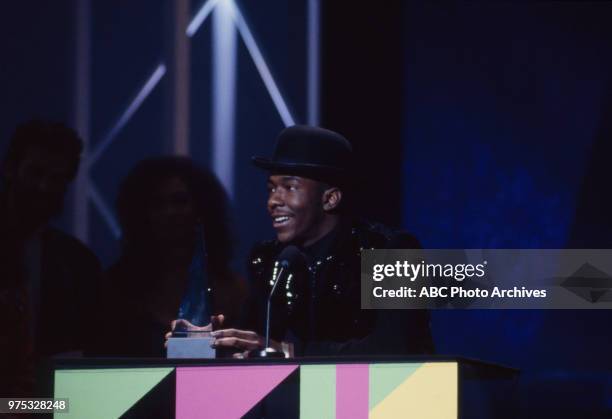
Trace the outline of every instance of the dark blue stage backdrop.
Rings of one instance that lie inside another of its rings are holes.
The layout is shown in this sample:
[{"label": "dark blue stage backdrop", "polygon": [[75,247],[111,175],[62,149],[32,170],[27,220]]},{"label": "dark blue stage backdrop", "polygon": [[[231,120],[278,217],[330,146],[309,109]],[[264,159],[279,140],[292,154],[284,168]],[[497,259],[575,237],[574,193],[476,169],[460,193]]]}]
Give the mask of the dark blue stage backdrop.
[{"label": "dark blue stage backdrop", "polygon": [[[109,205],[113,204],[120,181],[137,161],[145,157],[174,152],[169,126],[172,112],[172,78],[170,66],[173,54],[171,36],[171,2],[142,0],[129,2],[114,1],[94,1],[92,6],[93,114],[92,143],[99,141],[159,63],[168,64],[168,72],[134,115],[93,169],[92,177]],[[236,269],[243,271],[245,259],[249,249],[256,240],[274,237],[265,206],[265,175],[251,165],[250,158],[254,155],[266,155],[271,151],[277,133],[285,127],[248,49],[236,26],[232,28],[235,35],[235,47],[226,52],[235,56],[233,71],[235,75],[234,94],[227,90],[222,93],[234,98],[231,113],[234,119],[234,144],[227,162],[232,169],[233,181],[230,193],[234,210],[233,224],[236,241]],[[306,1],[261,0],[256,3],[245,1],[236,2],[284,100],[296,123],[306,123]],[[213,149],[214,102],[213,69],[215,64],[214,47],[214,14],[210,14],[189,40],[189,155],[200,165],[214,171],[216,162]],[[93,209],[91,227],[92,244],[106,265],[110,264],[116,256],[119,243],[97,211]],[[194,0],[190,2],[189,20],[194,19],[207,2],[203,0]]]},{"label": "dark blue stage backdrop", "polygon": [[[460,2],[454,6],[424,3],[405,7],[404,57],[405,63],[404,101],[403,227],[415,232],[427,248],[519,248],[610,247],[612,242],[609,165],[604,156],[610,156],[612,136],[612,88],[612,4],[604,2],[541,2],[500,3]],[[437,347],[441,353],[458,353],[524,368],[534,377],[528,384],[538,388],[540,397],[545,391],[556,392],[562,385],[573,383],[566,392],[581,390],[565,402],[593,406],[612,405],[612,377],[601,373],[612,368],[611,313],[604,311],[441,311],[433,313],[433,326]],[[551,398],[543,403],[555,404],[560,401]]]},{"label": "dark blue stage backdrop", "polygon": [[[96,154],[103,143],[107,145],[87,168],[90,189],[96,198],[87,198],[87,242],[107,268],[119,256],[120,236],[114,206],[119,185],[132,167],[142,158],[177,153],[172,118],[187,116],[187,154],[200,165],[214,170],[219,166],[230,167],[232,204],[235,211],[233,222],[236,241],[235,268],[241,272],[249,249],[255,241],[274,237],[270,219],[266,212],[266,175],[251,165],[250,156],[270,154],[278,131],[291,123],[305,123],[309,120],[308,98],[308,2],[279,0],[235,1],[249,32],[250,43],[245,42],[244,28],[234,21],[225,22],[220,34],[215,32],[216,11],[232,2],[187,1],[186,21],[179,32],[183,40],[187,39],[186,29],[209,4],[220,4],[201,23],[188,39],[186,80],[181,80],[188,93],[184,112],[177,111],[173,99],[176,92],[173,63],[176,51],[173,35],[177,25],[173,17],[177,3],[160,0],[102,0],[49,2],[38,0],[30,4],[14,3],[0,17],[0,52],[4,58],[0,70],[0,110],[0,155],[16,124],[35,117],[62,121],[74,127],[78,119],[76,115],[77,46],[84,36],[79,31],[78,3],[89,3],[89,69],[90,91],[87,108],[80,110],[89,117],[89,133],[79,133],[89,141],[89,154]],[[218,77],[231,73],[228,89],[221,89],[219,96],[228,97],[226,115],[219,117],[215,114],[214,66],[220,59],[215,56],[215,45],[226,48],[220,55],[231,56]],[[216,157],[213,150],[214,125],[228,115],[233,119],[231,152],[225,160]],[[58,224],[70,233],[74,230],[74,207],[71,194],[66,203],[65,214]],[[289,118],[283,119],[273,95],[286,106]]]},{"label": "dark blue stage backdrop", "polygon": [[[360,144],[368,163],[379,170],[372,204],[379,207],[401,178],[402,224],[429,248],[517,248],[612,247],[612,203],[609,159],[612,147],[612,2],[451,2],[397,1],[386,10],[383,3],[323,1],[322,57],[322,120]],[[612,407],[612,364],[611,313],[603,311],[434,311],[432,324],[438,352],[480,358],[524,369],[521,398],[529,410],[544,418],[561,399],[570,417],[588,417]],[[90,146],[97,147],[159,63],[168,63],[168,72],[90,170],[90,179],[112,215],[118,184],[132,166],[141,158],[173,151],[167,121],[172,111],[171,12],[173,1],[92,0]],[[0,149],[4,149],[14,124],[34,116],[75,123],[76,14],[74,1],[11,2],[0,15],[0,111]],[[273,235],[265,209],[265,176],[250,167],[250,155],[270,153],[276,134],[284,124],[244,41],[236,39],[234,180],[235,229],[239,240],[236,267],[241,266],[250,244]],[[237,2],[295,122],[308,121],[306,1],[246,0]],[[190,154],[199,164],[212,168],[218,162],[212,158],[213,28],[210,17],[192,38],[189,64]],[[90,203],[89,244],[107,266],[118,256],[119,241],[97,205]],[[396,126],[403,123],[401,168],[380,156],[397,155],[393,127],[381,134],[377,125]],[[333,73],[327,66],[338,64],[332,58],[352,55],[353,71]],[[403,100],[382,100],[386,88],[403,89]],[[74,206],[69,204],[62,224],[71,232]],[[192,0],[189,12],[191,18],[205,5],[204,0]],[[389,35],[396,33],[401,42],[375,43]],[[360,9],[364,24],[355,24],[355,9]],[[401,64],[392,57],[403,56],[403,74],[397,74]]]}]

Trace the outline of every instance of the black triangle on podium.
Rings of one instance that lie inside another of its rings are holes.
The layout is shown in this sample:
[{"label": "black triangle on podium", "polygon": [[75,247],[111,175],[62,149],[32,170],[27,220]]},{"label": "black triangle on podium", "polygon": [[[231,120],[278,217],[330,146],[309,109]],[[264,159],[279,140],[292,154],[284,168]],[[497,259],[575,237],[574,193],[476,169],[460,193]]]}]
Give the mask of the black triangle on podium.
[{"label": "black triangle on podium", "polygon": [[123,419],[175,419],[176,382],[176,369],[175,369],[158,383],[135,404],[124,413],[121,417]]},{"label": "black triangle on podium", "polygon": [[271,419],[299,419],[300,369],[297,368],[290,374],[259,402],[250,409],[243,417],[243,419],[258,419],[262,418]]}]

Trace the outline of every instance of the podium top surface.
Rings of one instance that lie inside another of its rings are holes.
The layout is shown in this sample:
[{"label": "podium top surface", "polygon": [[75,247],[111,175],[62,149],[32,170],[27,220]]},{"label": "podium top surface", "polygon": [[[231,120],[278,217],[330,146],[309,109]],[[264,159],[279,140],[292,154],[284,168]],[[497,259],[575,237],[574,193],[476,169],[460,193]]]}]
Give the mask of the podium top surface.
[{"label": "podium top surface", "polygon": [[234,359],[230,358],[212,359],[177,359],[155,358],[58,358],[51,361],[55,370],[74,369],[121,368],[167,367],[210,366],[219,366],[223,365],[230,366],[294,364],[305,365],[327,364],[392,363],[412,363],[455,362],[462,366],[479,373],[484,374],[492,378],[510,378],[519,374],[519,370],[511,367],[489,362],[457,356],[435,355],[413,355],[409,356],[355,356],[311,357],[284,359]]}]

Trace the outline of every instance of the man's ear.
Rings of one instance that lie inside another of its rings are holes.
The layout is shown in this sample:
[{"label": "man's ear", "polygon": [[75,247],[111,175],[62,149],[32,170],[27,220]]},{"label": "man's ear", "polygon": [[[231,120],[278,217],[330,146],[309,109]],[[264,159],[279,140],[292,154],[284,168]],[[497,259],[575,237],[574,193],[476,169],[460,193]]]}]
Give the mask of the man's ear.
[{"label": "man's ear", "polygon": [[335,187],[330,188],[325,190],[323,194],[323,209],[326,211],[332,211],[338,208],[342,199],[342,192],[339,188]]}]

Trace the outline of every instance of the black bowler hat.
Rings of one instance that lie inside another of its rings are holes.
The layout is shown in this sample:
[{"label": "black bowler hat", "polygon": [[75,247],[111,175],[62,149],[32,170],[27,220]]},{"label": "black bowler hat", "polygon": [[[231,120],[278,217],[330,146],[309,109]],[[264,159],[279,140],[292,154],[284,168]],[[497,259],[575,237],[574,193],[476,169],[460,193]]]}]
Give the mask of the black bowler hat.
[{"label": "black bowler hat", "polygon": [[254,165],[273,173],[284,174],[292,174],[324,181],[343,182],[347,180],[351,168],[352,148],[349,142],[341,135],[333,131],[318,127],[302,125],[296,125],[284,129],[279,135],[271,158],[257,157],[252,158]]}]

